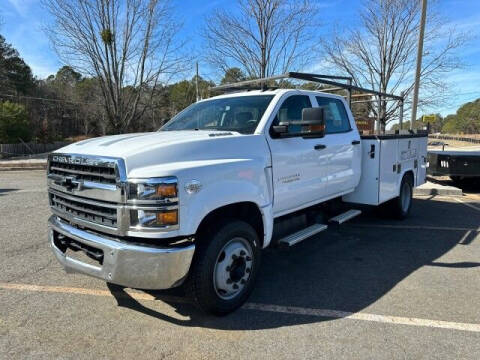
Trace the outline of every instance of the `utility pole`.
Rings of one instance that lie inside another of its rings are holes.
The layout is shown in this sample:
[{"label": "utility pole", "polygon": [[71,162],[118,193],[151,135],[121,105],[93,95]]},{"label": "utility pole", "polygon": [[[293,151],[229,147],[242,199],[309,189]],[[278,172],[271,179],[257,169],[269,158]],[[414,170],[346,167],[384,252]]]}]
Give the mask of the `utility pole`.
[{"label": "utility pole", "polygon": [[416,70],[414,89],[412,109],[412,113],[410,125],[410,129],[413,129],[413,124],[416,119],[417,108],[418,102],[418,97],[420,78],[421,67],[422,61],[423,47],[424,33],[426,18],[427,0],[422,0],[421,20],[420,25],[420,31],[419,36],[417,53]]},{"label": "utility pole", "polygon": [[198,78],[199,78],[198,61],[196,63],[196,101],[198,102],[200,100],[199,95]]}]

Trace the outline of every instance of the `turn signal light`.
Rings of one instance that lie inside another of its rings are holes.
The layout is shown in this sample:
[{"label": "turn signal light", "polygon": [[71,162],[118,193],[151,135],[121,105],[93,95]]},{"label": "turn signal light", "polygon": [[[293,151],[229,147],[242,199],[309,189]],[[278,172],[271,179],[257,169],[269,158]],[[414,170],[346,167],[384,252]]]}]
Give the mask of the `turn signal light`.
[{"label": "turn signal light", "polygon": [[170,211],[165,211],[157,213],[157,224],[166,225],[176,225],[178,222],[178,211],[176,210],[172,210]]},{"label": "turn signal light", "polygon": [[177,195],[177,188],[176,184],[163,184],[156,187],[156,195],[161,198],[169,197],[176,197]]}]

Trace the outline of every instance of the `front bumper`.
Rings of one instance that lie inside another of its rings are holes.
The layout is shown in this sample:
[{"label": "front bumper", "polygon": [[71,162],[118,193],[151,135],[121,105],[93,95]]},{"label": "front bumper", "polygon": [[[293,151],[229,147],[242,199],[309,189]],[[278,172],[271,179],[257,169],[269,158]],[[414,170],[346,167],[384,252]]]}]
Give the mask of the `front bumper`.
[{"label": "front bumper", "polygon": [[[146,289],[166,289],[180,285],[187,276],[196,246],[192,244],[182,247],[156,247],[135,245],[124,242],[119,239],[101,236],[100,234],[85,231],[72,226],[55,216],[51,216],[48,222],[49,230],[49,240],[53,251],[57,259],[67,272],[81,273],[101,279],[108,282],[128,287]],[[74,242],[75,246],[92,250],[97,254],[101,254],[101,261],[94,265],[72,258],[56,244],[56,237],[60,234]]]}]

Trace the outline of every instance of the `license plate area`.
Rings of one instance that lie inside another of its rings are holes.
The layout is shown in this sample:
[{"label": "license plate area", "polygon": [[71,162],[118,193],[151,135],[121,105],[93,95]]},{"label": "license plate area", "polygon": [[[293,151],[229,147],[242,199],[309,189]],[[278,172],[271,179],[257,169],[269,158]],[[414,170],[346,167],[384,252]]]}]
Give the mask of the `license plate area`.
[{"label": "license plate area", "polygon": [[53,231],[53,241],[56,247],[65,254],[80,261],[96,266],[103,265],[104,255],[103,250],[84,244],[78,241],[56,231]]}]

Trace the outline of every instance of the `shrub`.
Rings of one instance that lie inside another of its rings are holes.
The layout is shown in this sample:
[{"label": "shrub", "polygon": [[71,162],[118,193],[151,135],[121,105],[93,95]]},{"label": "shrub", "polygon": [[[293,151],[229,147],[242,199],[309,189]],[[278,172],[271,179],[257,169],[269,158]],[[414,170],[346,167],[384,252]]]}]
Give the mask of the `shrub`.
[{"label": "shrub", "polygon": [[0,104],[0,143],[19,143],[20,139],[26,142],[31,141],[32,133],[27,113],[24,106],[22,105],[7,101]]}]

